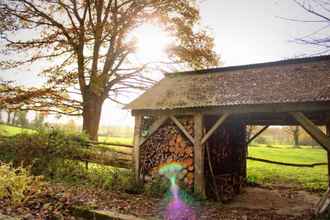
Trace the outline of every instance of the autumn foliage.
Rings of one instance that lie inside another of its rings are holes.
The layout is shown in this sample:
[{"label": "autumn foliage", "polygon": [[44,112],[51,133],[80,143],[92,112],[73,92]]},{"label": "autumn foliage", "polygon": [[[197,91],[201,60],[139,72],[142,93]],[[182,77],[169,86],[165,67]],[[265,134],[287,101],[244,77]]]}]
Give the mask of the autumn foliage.
[{"label": "autumn foliage", "polygon": [[[193,0],[101,0],[97,1],[85,0],[59,0],[53,1],[11,0],[9,1],[0,1],[0,16],[5,18],[6,24],[2,25],[2,39],[5,43],[4,49],[0,52],[4,55],[0,62],[1,67],[7,69],[17,69],[25,66],[36,65],[40,66],[40,74],[47,78],[47,87],[68,95],[64,100],[70,108],[69,99],[73,101],[73,108],[80,104],[83,121],[83,128],[92,139],[97,139],[97,135],[103,103],[108,98],[113,101],[120,102],[121,95],[139,89],[145,89],[154,83],[153,79],[144,74],[151,65],[147,63],[142,63],[133,58],[136,51],[136,41],[130,36],[135,29],[147,22],[153,22],[168,32],[176,40],[167,50],[168,60],[159,60],[160,64],[180,66],[180,71],[184,68],[201,68],[218,65],[218,58],[213,49],[214,45],[213,39],[199,24],[200,17],[197,3]],[[29,37],[23,37],[23,33],[29,33]],[[24,56],[15,56],[15,54],[24,54]]]}]

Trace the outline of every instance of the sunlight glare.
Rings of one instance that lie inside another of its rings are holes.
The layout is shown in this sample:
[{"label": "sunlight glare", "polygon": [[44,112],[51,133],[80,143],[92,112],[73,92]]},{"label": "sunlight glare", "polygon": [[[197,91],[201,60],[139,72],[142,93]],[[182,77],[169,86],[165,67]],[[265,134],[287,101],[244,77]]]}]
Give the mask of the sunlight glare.
[{"label": "sunlight glare", "polygon": [[171,38],[169,34],[164,31],[161,27],[157,27],[156,24],[145,24],[137,28],[135,32],[135,36],[137,40],[137,52],[136,54],[138,58],[145,62],[154,62],[162,60],[166,55],[166,50],[168,46],[169,46],[171,42]]}]

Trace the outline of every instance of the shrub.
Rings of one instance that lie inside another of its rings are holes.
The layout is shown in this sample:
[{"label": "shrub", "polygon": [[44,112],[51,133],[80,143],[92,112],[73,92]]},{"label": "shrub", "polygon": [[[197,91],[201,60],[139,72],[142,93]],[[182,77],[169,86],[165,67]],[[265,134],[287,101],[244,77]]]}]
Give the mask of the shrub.
[{"label": "shrub", "polygon": [[257,184],[257,177],[252,175],[249,175],[247,178],[247,184],[250,186],[256,186]]},{"label": "shrub", "polygon": [[145,185],[145,191],[148,195],[153,196],[161,196],[165,194],[170,188],[170,183],[168,179],[164,177],[160,176],[155,176],[151,181],[146,184]]},{"label": "shrub", "polygon": [[0,200],[6,199],[10,201],[11,203],[15,204],[19,204],[25,198],[25,194],[26,192],[31,190],[32,187],[35,187],[36,184],[41,185],[41,183],[38,178],[31,176],[30,175],[27,169],[21,167],[15,168],[14,168],[10,165],[4,163],[0,163]]},{"label": "shrub", "polygon": [[126,176],[128,177],[123,179],[123,184],[125,187],[125,192],[131,194],[140,194],[144,192],[144,188],[143,183],[139,182],[136,181],[135,177],[133,172],[130,172],[128,176]]},{"label": "shrub", "polygon": [[133,179],[130,171],[107,166],[97,165],[89,162],[89,169],[85,169],[85,163],[79,160],[81,158],[88,158],[91,154],[91,150],[87,149],[86,143],[88,140],[84,134],[74,133],[56,129],[46,131],[41,131],[31,134],[20,134],[0,143],[0,159],[8,162],[12,162],[15,167],[23,166],[28,167],[32,174],[37,175],[43,175],[49,179],[54,181],[65,182],[72,184],[85,184],[104,189],[111,190],[133,191],[140,192],[131,180]]},{"label": "shrub", "polygon": [[48,131],[40,131],[36,133],[29,134],[23,133],[10,138],[0,144],[0,159],[11,162],[16,166],[22,165],[31,167],[31,172],[38,175],[42,174],[47,175],[51,175],[63,164],[65,159],[76,158],[82,157],[85,152],[81,150],[85,147],[84,143],[88,140],[86,136],[81,134],[65,132],[60,130],[52,130]]}]

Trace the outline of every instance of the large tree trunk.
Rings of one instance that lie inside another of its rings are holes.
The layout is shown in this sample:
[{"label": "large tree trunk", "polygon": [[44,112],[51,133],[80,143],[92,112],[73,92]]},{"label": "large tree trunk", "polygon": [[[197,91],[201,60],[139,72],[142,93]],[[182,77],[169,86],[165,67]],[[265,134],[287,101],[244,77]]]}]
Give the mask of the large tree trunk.
[{"label": "large tree trunk", "polygon": [[93,140],[97,141],[98,139],[98,131],[99,127],[102,108],[102,107],[104,100],[102,97],[95,95],[91,94],[84,96],[83,117],[83,131],[85,131],[91,140]]}]

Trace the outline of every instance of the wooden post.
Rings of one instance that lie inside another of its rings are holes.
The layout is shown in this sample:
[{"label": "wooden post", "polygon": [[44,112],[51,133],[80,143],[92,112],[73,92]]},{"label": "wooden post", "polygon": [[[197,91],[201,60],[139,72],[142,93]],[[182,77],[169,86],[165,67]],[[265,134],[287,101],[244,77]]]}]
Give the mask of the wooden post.
[{"label": "wooden post", "polygon": [[[328,188],[330,188],[330,151],[328,150],[327,149],[327,154],[328,170]],[[327,136],[329,136],[330,138],[330,115],[329,113],[326,121],[326,132]]]},{"label": "wooden post", "polygon": [[[326,192],[322,197],[318,203],[317,203],[315,211],[316,214],[321,214],[328,210],[330,205],[330,166],[329,162],[330,158],[330,152],[329,148],[325,148],[325,149],[327,152],[328,171],[328,188]],[[330,115],[328,114],[327,113],[326,124],[325,122],[326,128],[326,137],[330,137]]]},{"label": "wooden post", "polygon": [[194,146],[194,191],[195,193],[203,198],[205,198],[205,178],[204,171],[205,151],[204,147],[202,143],[203,133],[203,115],[200,113],[198,113],[194,115]]},{"label": "wooden post", "polygon": [[135,120],[134,135],[134,161],[134,169],[136,181],[138,184],[140,181],[140,146],[141,132],[142,128],[143,116],[140,114],[135,116]]}]

